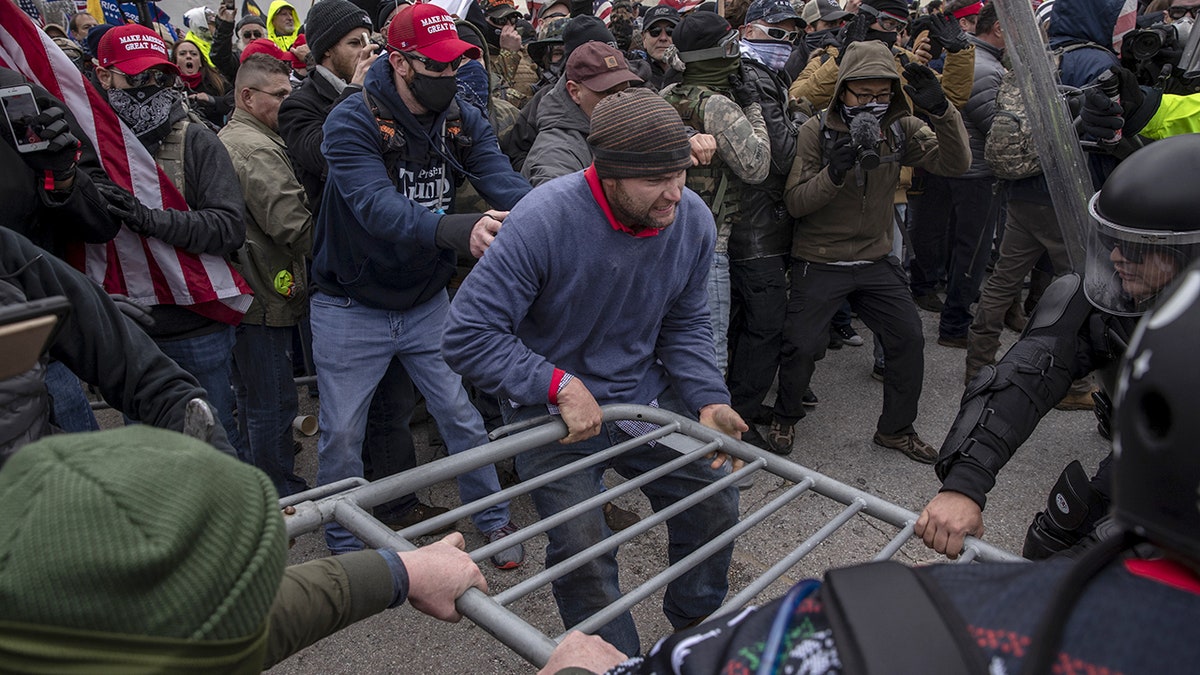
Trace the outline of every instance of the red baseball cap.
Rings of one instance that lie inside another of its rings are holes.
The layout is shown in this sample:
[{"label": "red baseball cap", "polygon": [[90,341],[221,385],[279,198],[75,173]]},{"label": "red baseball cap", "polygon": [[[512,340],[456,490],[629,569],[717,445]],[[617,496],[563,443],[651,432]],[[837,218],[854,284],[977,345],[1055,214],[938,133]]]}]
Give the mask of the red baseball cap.
[{"label": "red baseball cap", "polygon": [[392,20],[389,26],[387,43],[389,48],[404,52],[416,52],[434,61],[449,62],[465,54],[468,58],[477,59],[482,55],[479,48],[458,38],[458,34],[453,18],[444,9],[432,4],[416,4],[402,7]]},{"label": "red baseball cap", "polygon": [[166,44],[158,34],[147,28],[134,23],[115,27],[103,34],[97,47],[97,58],[101,67],[114,68],[128,75],[136,75],[152,67],[166,66],[166,70],[179,74],[178,68],[170,59]]}]

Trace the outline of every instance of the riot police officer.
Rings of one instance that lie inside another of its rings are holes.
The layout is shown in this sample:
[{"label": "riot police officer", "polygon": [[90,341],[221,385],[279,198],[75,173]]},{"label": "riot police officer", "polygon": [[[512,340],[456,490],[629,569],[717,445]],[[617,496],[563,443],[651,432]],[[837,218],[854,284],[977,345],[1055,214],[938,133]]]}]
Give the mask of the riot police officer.
[{"label": "riot police officer", "polygon": [[[964,535],[982,535],[982,511],[997,474],[1049,410],[1065,395],[1072,381],[1094,370],[1100,373],[1101,390],[1095,394],[1101,434],[1108,435],[1109,398],[1116,364],[1124,352],[1138,317],[1154,306],[1162,290],[1196,258],[1200,242],[1200,194],[1185,184],[1200,170],[1200,133],[1164,139],[1138,151],[1117,167],[1088,205],[1092,220],[1084,277],[1068,273],[1049,286],[1021,337],[997,365],[984,367],[966,388],[958,415],[941,448],[935,468],[943,488],[923,510],[914,530],[928,546],[953,557],[961,551]],[[1090,480],[1077,460],[1068,465],[1055,484],[1046,509],[1036,516],[1027,533],[1023,554],[1036,560],[1069,548],[1093,529],[1110,505],[1109,455]]]}]

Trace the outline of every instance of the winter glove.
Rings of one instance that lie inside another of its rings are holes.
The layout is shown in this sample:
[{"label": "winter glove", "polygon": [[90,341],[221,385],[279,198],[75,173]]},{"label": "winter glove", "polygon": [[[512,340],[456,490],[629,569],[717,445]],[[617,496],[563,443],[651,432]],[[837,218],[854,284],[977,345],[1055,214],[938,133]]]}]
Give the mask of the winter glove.
[{"label": "winter glove", "polygon": [[1104,142],[1108,142],[1113,140],[1117,131],[1123,127],[1124,123],[1123,115],[1124,111],[1122,105],[1113,100],[1096,86],[1086,90],[1080,117],[1084,133]]},{"label": "winter glove", "polygon": [[152,229],[152,211],[140,203],[132,194],[117,186],[105,183],[97,183],[97,189],[106,200],[109,213],[120,220],[133,231],[141,235],[153,236]]},{"label": "winter glove", "polygon": [[927,27],[931,41],[944,47],[947,52],[956,53],[971,46],[967,35],[962,29],[958,20],[951,15],[933,15]]},{"label": "winter glove", "polygon": [[907,83],[903,87],[914,105],[918,108],[938,117],[947,111],[948,101],[941,85],[933,71],[928,67],[914,63],[909,63],[904,66],[904,77]]},{"label": "winter glove", "polygon": [[850,136],[839,138],[835,143],[830,153],[828,168],[831,180],[837,185],[841,185],[844,181],[846,175],[854,165],[857,159],[857,149],[853,146]]},{"label": "winter glove", "polygon": [[876,21],[874,17],[867,13],[861,11],[842,27],[836,38],[839,53],[836,60],[839,66],[847,49],[852,43],[863,41],[868,33],[870,25]]},{"label": "winter glove", "polygon": [[147,307],[122,294],[109,294],[109,298],[113,301],[119,311],[139,325],[144,328],[152,328],[155,322],[149,312]]},{"label": "winter glove", "polygon": [[739,72],[730,74],[728,79],[731,87],[731,92],[732,96],[739,106],[743,108],[756,103],[761,104],[761,96],[759,90],[753,83],[748,81],[744,78],[743,74],[740,70]]},{"label": "winter glove", "polygon": [[54,180],[59,181],[67,180],[74,175],[79,153],[80,143],[71,130],[65,118],[65,111],[60,107],[51,105],[31,120],[30,128],[41,140],[49,142],[49,146],[43,150],[22,154],[27,165],[38,173],[50,172]]}]

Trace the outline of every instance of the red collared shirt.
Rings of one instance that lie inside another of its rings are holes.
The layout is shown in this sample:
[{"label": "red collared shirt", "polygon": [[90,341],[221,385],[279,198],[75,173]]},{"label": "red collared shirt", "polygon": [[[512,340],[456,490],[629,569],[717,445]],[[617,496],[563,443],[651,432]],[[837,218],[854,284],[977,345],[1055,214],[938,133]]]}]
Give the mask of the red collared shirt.
[{"label": "red collared shirt", "polygon": [[638,238],[655,237],[661,232],[658,228],[648,227],[639,231],[635,231],[625,224],[617,220],[612,212],[593,164],[588,166],[584,172],[585,179],[591,191],[592,195],[614,230],[626,233]]}]

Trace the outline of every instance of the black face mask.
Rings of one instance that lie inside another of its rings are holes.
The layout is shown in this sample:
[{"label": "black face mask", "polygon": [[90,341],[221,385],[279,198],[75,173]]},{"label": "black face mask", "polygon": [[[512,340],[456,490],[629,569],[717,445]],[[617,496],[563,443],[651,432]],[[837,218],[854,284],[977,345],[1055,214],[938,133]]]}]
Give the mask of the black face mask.
[{"label": "black face mask", "polygon": [[897,38],[897,32],[894,31],[888,32],[869,29],[866,34],[865,38],[868,40],[876,40],[882,42],[890,48],[896,44]]},{"label": "black face mask", "polygon": [[143,143],[152,144],[164,138],[171,129],[171,113],[180,100],[178,92],[173,89],[150,85],[142,87],[125,89],[112,88],[106,91],[108,100],[117,114]]},{"label": "black face mask", "polygon": [[450,76],[433,77],[414,72],[413,79],[408,85],[415,99],[428,110],[435,113],[439,113],[447,109],[457,93],[457,77]]}]

